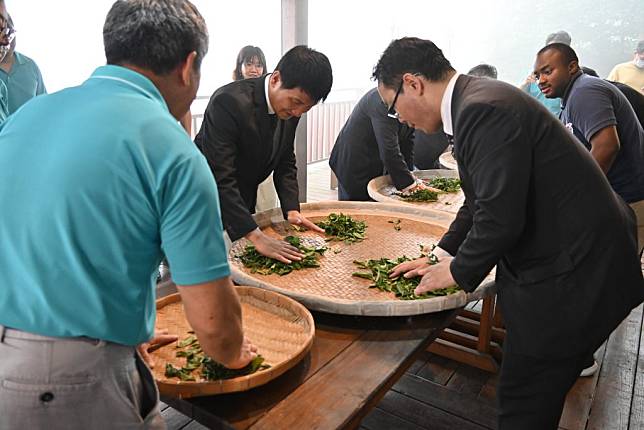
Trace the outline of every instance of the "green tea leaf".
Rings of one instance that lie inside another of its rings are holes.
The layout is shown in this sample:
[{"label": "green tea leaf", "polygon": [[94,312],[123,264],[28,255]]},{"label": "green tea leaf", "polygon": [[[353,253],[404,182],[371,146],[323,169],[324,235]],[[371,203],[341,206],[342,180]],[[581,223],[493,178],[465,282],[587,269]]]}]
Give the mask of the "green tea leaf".
[{"label": "green tea leaf", "polygon": [[355,220],[348,215],[332,213],[325,219],[316,223],[318,226],[325,230],[326,235],[331,237],[326,239],[330,241],[334,240],[343,241],[347,244],[364,240],[365,236],[366,222]]}]

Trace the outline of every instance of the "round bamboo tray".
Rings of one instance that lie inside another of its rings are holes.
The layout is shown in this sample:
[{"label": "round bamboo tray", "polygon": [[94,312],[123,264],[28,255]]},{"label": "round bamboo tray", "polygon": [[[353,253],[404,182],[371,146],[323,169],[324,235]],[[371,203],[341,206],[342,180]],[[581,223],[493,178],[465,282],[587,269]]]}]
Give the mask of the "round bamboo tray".
[{"label": "round bamboo tray", "polygon": [[[176,357],[175,341],[152,352],[156,365],[152,370],[161,393],[173,397],[185,398],[244,391],[265,384],[279,376],[302,360],[311,347],[315,330],[313,318],[306,308],[292,299],[268,290],[238,285],[236,289],[242,305],[244,331],[247,338],[257,346],[259,353],[271,367],[249,375],[224,380],[195,382],[165,377],[165,364],[169,362],[177,367],[185,366],[185,358]],[[191,329],[185,317],[179,293],[157,300],[156,330],[167,329],[169,333],[177,334],[180,340],[186,337]],[[193,372],[198,377],[198,371]]]},{"label": "round bamboo tray", "polygon": [[[485,295],[487,286],[469,295],[462,291],[446,296],[407,301],[397,299],[394,294],[370,288],[371,281],[352,276],[352,272],[360,270],[353,264],[354,260],[378,259],[383,257],[396,258],[405,255],[413,259],[420,254],[419,244],[426,245],[436,244],[453,219],[453,214],[408,206],[369,202],[346,202],[330,201],[301,204],[301,213],[315,223],[333,212],[342,213],[367,222],[366,237],[365,241],[349,244],[338,242],[326,242],[323,235],[312,232],[293,232],[284,220],[280,208],[256,214],[255,220],[266,235],[278,238],[295,233],[308,245],[325,245],[329,248],[320,259],[320,267],[294,271],[285,276],[256,274],[244,267],[238,257],[249,242],[245,238],[232,243],[229,255],[233,279],[238,283],[256,286],[279,292],[294,298],[312,310],[349,315],[394,316],[424,314],[463,306],[469,301],[478,299]],[[400,231],[396,231],[391,222],[400,219]]]},{"label": "round bamboo tray", "polygon": [[[465,199],[462,190],[452,193],[440,193],[437,202],[409,202],[394,194],[398,191],[393,184],[389,175],[373,178],[368,184],[367,189],[368,193],[371,198],[380,202],[401,204],[427,208],[456,214],[462,205]],[[459,178],[458,172],[454,170],[436,169],[434,170],[423,170],[413,172],[415,177],[422,179],[432,179],[437,177],[452,178]]]},{"label": "round bamboo tray", "polygon": [[457,163],[452,154],[451,151],[446,151],[448,152],[445,152],[439,156],[439,162],[444,168],[458,171],[458,167]]}]

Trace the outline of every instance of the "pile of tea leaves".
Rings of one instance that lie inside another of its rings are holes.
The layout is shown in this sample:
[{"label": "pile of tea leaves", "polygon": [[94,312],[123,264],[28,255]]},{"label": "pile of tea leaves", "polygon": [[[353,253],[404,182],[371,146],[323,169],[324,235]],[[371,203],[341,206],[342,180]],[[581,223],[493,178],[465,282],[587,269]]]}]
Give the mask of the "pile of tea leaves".
[{"label": "pile of tea leaves", "polygon": [[[375,284],[368,286],[371,288],[377,288],[382,291],[391,292],[395,293],[396,297],[402,300],[409,300],[424,299],[439,296],[445,296],[456,292],[461,288],[454,286],[428,292],[419,296],[414,293],[415,289],[419,284],[422,277],[406,278],[402,275],[396,278],[390,278],[389,275],[396,265],[412,260],[404,255],[394,260],[383,258],[377,260],[355,261],[353,263],[366,272],[354,272],[353,276],[371,280]],[[435,264],[439,261],[432,253],[428,256],[430,264]]]},{"label": "pile of tea leaves", "polygon": [[362,221],[358,221],[347,215],[342,214],[330,213],[326,219],[318,222],[315,224],[324,229],[328,237],[327,240],[332,241],[334,240],[343,241],[348,244],[355,242],[359,242],[365,239],[366,222]]},{"label": "pile of tea leaves", "polygon": [[319,267],[319,257],[323,255],[327,248],[325,247],[309,247],[303,244],[300,237],[296,236],[288,236],[283,239],[299,250],[304,256],[301,260],[292,262],[288,264],[260,254],[252,244],[247,245],[243,253],[237,256],[241,261],[244,266],[250,269],[252,273],[258,273],[264,275],[277,274],[282,276],[292,272],[294,270]]},{"label": "pile of tea leaves", "polygon": [[438,189],[444,192],[451,193],[459,191],[461,188],[461,182],[459,178],[453,178],[437,177],[430,180],[423,181],[429,186]]},{"label": "pile of tea leaves", "polygon": [[180,368],[175,367],[170,363],[166,363],[165,376],[169,378],[176,377],[183,381],[196,381],[195,369],[201,378],[207,381],[236,378],[234,377],[249,375],[261,370],[271,367],[264,363],[264,359],[261,355],[257,355],[248,365],[240,369],[229,369],[205,355],[195,335],[192,334],[177,343],[176,348],[179,349],[175,356],[186,358],[186,365]]},{"label": "pile of tea leaves", "polygon": [[403,193],[399,192],[393,193],[397,196],[404,200],[414,202],[433,202],[438,200],[438,193],[434,191],[427,189],[418,189],[408,193]]}]

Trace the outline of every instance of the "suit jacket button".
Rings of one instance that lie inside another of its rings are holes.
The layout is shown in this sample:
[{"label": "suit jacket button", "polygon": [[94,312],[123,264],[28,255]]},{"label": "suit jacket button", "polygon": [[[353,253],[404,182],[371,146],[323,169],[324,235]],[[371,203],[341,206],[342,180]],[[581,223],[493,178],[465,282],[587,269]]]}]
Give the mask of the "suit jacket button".
[{"label": "suit jacket button", "polygon": [[46,392],[40,395],[40,400],[43,402],[49,402],[53,400],[54,398],[54,394],[50,392]]}]

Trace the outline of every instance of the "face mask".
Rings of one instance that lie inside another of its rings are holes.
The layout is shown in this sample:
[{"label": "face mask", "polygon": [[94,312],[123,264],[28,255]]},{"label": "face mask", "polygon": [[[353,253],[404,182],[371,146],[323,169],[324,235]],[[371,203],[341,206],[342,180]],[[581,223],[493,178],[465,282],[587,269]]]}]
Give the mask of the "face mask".
[{"label": "face mask", "polygon": [[637,67],[641,69],[644,69],[644,59],[640,58],[639,58],[635,60],[634,63],[636,66]]}]

